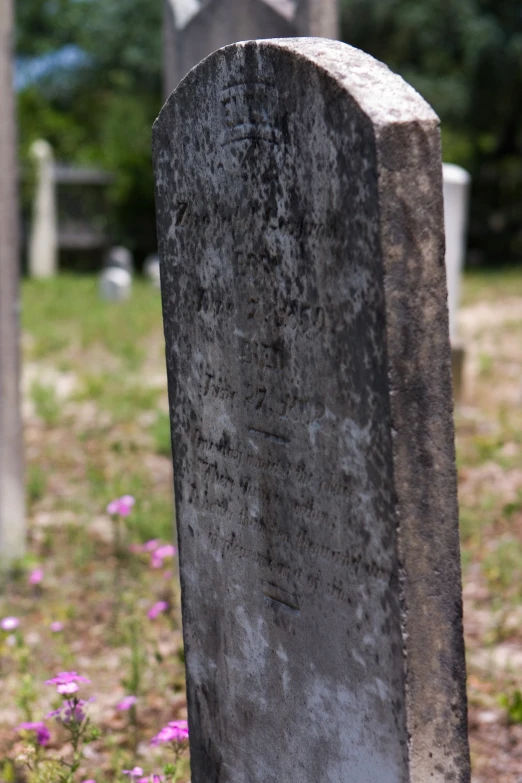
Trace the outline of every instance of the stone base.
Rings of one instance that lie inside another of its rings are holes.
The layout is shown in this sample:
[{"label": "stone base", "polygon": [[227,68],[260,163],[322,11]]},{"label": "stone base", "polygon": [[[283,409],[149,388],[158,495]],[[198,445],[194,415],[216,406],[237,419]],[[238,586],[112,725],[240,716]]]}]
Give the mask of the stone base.
[{"label": "stone base", "polygon": [[456,340],[451,347],[452,374],[454,399],[455,403],[460,402],[462,396],[463,386],[463,372],[465,357],[465,349],[463,344]]}]

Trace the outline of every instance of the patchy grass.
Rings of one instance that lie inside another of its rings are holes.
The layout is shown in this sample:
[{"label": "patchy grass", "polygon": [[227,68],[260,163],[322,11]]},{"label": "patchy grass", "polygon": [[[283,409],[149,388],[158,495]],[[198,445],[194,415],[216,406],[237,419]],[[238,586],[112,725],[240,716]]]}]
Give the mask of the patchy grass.
[{"label": "patchy grass", "polygon": [[[98,299],[96,278],[63,276],[51,281],[25,281],[23,289],[25,424],[30,551],[0,600],[0,616],[19,615],[31,663],[24,677],[19,676],[19,653],[0,642],[4,697],[0,706],[0,780],[23,781],[13,764],[21,743],[11,729],[29,713],[35,718],[50,707],[48,690],[40,683],[60,669],[78,669],[92,679],[93,716],[102,727],[102,737],[91,746],[84,774],[100,782],[121,780],[121,769],[152,763],[148,741],[169,719],[186,717],[178,590],[168,573],[150,567],[145,555],[128,551],[114,555],[114,528],[104,509],[110,499],[128,493],[138,499],[126,526],[126,545],[137,545],[155,537],[172,541],[173,515],[170,440],[160,302],[156,289],[137,281],[130,301],[110,304]],[[464,277],[462,335],[467,350],[464,400],[456,411],[456,425],[471,738],[475,783],[509,783],[522,777],[522,473],[522,269],[471,272]],[[129,716],[115,711],[116,701],[132,688],[140,692],[136,726],[129,725]],[[145,614],[154,600],[168,600],[169,612],[151,623]],[[43,563],[45,578],[40,588],[27,585],[27,570]],[[64,622],[63,634],[52,634],[49,627],[52,620]],[[138,651],[131,635],[143,641]]]}]

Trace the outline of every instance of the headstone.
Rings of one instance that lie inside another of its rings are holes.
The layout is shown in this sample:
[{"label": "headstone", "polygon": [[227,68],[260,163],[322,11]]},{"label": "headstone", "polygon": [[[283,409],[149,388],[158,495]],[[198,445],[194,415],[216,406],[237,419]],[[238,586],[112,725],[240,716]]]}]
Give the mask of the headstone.
[{"label": "headstone", "polygon": [[0,567],[5,568],[24,554],[26,533],[25,523],[23,471],[23,453],[19,390],[19,270],[18,205],[16,176],[17,166],[15,134],[15,110],[12,89],[12,72],[13,6],[10,0],[4,0],[0,5],[0,150],[1,167],[0,172]]},{"label": "headstone", "polygon": [[164,0],[164,89],[166,98],[191,68],[216,49],[235,42],[248,39],[305,36],[313,35],[331,38],[338,38],[338,0]]},{"label": "headstone", "polygon": [[104,268],[100,276],[99,287],[101,297],[110,301],[119,301],[128,299],[131,293],[132,285],[132,278],[133,262],[131,252],[126,248],[118,246],[110,249],[106,255],[104,263]]},{"label": "headstone", "polygon": [[463,168],[454,164],[443,164],[443,188],[446,253],[445,257],[447,278],[450,338],[452,342],[458,339],[458,330],[457,317],[460,298],[461,282],[466,246],[469,192],[471,180],[470,174]]},{"label": "headstone", "polygon": [[453,164],[443,164],[443,187],[446,254],[445,258],[447,277],[449,320],[449,324],[452,354],[453,381],[455,400],[459,399],[462,393],[463,369],[465,354],[463,345],[459,338],[457,317],[460,299],[461,282],[466,245],[469,194],[471,180],[470,174],[464,169]]},{"label": "headstone", "polygon": [[153,133],[157,216],[173,444],[193,783],[426,783],[469,782],[455,459],[444,255],[441,152],[437,116],[414,90],[375,59],[344,44],[320,38],[245,42],[215,52],[188,75],[163,108]]},{"label": "headstone", "polygon": [[29,275],[38,278],[52,277],[56,274],[58,265],[58,236],[55,181],[54,176],[54,157],[51,145],[46,141],[41,139],[32,143],[30,154],[35,164],[36,174],[36,186],[33,207],[33,213],[29,243],[28,260]]},{"label": "headstone", "polygon": [[154,286],[159,289],[161,284],[160,281],[160,270],[159,257],[157,253],[150,255],[145,259],[143,269],[145,275]]}]

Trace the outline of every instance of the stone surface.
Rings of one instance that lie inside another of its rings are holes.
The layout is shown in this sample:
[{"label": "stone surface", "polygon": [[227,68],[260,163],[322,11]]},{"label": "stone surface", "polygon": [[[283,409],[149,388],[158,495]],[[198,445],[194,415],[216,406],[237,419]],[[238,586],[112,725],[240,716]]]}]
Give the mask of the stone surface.
[{"label": "stone surface", "polygon": [[19,393],[19,277],[18,208],[16,174],[15,110],[12,89],[13,80],[12,71],[13,7],[11,0],[3,0],[0,9],[0,157],[2,164],[0,171],[0,566],[8,566],[25,552],[25,523],[22,434]]},{"label": "stone surface", "polygon": [[188,71],[216,49],[238,41],[253,39],[312,35],[333,38],[338,37],[338,0],[164,0],[164,86],[165,98],[169,95]]},{"label": "stone surface", "polygon": [[412,88],[371,57],[343,44],[317,38],[246,42],[214,53],[186,77],[164,108],[154,128],[157,216],[173,442],[193,783],[443,783],[469,781],[456,484],[444,254],[441,156],[437,116]]}]

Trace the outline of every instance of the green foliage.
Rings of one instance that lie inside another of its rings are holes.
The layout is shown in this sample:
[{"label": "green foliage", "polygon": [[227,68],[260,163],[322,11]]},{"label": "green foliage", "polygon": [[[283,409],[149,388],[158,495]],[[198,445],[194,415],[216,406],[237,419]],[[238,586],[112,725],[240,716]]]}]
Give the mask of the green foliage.
[{"label": "green foliage", "polygon": [[[26,170],[30,170],[28,147],[37,138],[45,138],[53,145],[57,159],[103,167],[117,176],[109,194],[111,232],[114,242],[124,243],[142,255],[155,249],[154,207],[150,144],[152,124],[161,107],[161,0],[24,0],[19,6],[17,25],[17,54],[21,57],[40,56],[56,52],[61,46],[74,44],[85,55],[84,61],[75,68],[49,75],[36,85],[28,86],[19,93],[18,104],[22,163]],[[30,178],[23,195],[28,209]]]},{"label": "green foliage", "polygon": [[502,707],[506,710],[509,722],[512,724],[518,724],[522,723],[522,693],[517,689],[510,694],[502,694],[499,699]]},{"label": "green foliage", "polygon": [[342,39],[370,53],[390,66],[415,87],[437,111],[442,121],[443,152],[445,160],[462,165],[472,173],[471,248],[491,262],[522,259],[522,229],[520,219],[522,204],[522,28],[519,0],[425,0],[421,3],[416,0],[342,0]]}]

